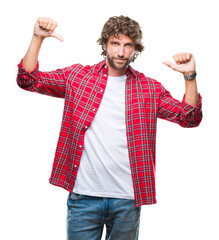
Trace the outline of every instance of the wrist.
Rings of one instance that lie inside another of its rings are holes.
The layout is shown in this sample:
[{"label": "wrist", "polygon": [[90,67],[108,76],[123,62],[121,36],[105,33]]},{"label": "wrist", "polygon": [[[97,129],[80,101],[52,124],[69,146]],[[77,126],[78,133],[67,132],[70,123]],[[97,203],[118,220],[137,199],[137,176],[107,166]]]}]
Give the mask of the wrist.
[{"label": "wrist", "polygon": [[44,36],[40,36],[35,34],[33,34],[33,40],[39,42],[41,42],[42,43],[45,37]]},{"label": "wrist", "polygon": [[195,70],[183,72],[183,74],[184,76],[191,75],[197,71],[194,69]]},{"label": "wrist", "polygon": [[197,74],[196,71],[192,71],[194,72],[188,72],[184,73],[184,79],[187,80],[191,80],[195,79]]}]

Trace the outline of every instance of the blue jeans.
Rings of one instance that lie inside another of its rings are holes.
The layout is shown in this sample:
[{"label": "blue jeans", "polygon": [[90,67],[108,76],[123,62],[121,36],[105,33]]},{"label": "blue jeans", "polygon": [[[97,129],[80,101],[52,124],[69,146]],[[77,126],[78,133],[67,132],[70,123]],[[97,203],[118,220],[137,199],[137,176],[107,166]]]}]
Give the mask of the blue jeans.
[{"label": "blue jeans", "polygon": [[67,240],[101,240],[104,224],[106,225],[106,240],[137,240],[139,231],[140,213],[141,207],[136,208],[134,200],[130,200],[114,198],[96,197],[89,196],[72,193],[70,193],[68,199],[67,204],[68,208],[67,217]]}]

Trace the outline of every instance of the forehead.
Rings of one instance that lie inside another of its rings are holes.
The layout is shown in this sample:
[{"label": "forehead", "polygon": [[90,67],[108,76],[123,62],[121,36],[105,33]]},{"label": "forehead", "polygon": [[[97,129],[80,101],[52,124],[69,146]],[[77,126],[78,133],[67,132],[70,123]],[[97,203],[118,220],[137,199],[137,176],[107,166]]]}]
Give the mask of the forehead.
[{"label": "forehead", "polygon": [[122,43],[134,43],[132,39],[127,36],[123,34],[118,34],[117,36],[111,35],[109,38],[109,42],[114,41],[118,41]]}]

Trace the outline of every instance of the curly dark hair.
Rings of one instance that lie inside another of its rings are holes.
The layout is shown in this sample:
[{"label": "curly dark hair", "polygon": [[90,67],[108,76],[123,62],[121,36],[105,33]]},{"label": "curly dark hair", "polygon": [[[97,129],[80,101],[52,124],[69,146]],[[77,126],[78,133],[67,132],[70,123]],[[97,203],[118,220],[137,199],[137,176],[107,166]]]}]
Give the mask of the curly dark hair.
[{"label": "curly dark hair", "polygon": [[133,61],[137,58],[138,54],[144,50],[144,47],[141,41],[142,39],[142,31],[141,31],[139,23],[133,20],[128,17],[122,15],[118,17],[112,17],[105,23],[103,28],[102,31],[101,36],[97,41],[99,45],[102,45],[102,51],[101,55],[106,56],[106,46],[108,42],[110,36],[115,35],[113,36],[118,37],[119,34],[123,34],[127,36],[134,42],[135,46],[135,54],[133,58]]}]

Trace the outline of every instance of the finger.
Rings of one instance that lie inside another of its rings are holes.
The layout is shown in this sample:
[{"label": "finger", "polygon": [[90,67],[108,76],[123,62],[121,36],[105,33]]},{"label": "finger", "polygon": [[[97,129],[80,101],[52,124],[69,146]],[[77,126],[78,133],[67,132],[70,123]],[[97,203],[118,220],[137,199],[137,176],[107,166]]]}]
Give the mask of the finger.
[{"label": "finger", "polygon": [[182,54],[180,53],[179,52],[177,56],[178,58],[179,64],[182,64],[183,63]]},{"label": "finger", "polygon": [[57,26],[57,22],[49,18],[49,22],[46,28],[46,30],[50,31],[51,32],[55,31],[54,30]]},{"label": "finger", "polygon": [[64,38],[59,34],[54,31],[49,35],[56,38],[62,42],[64,41]]},{"label": "finger", "polygon": [[49,21],[47,26],[46,29],[47,31],[51,31],[51,28],[53,24],[53,21]]},{"label": "finger", "polygon": [[48,28],[47,27],[49,23],[48,19],[44,19],[43,22],[42,30],[43,28],[44,30]]},{"label": "finger", "polygon": [[188,62],[187,61],[186,57],[186,53],[181,53],[182,61],[184,63]]},{"label": "finger", "polygon": [[191,57],[192,59],[192,54],[190,53],[186,53],[186,60],[189,61],[190,61]]},{"label": "finger", "polygon": [[42,18],[38,18],[38,25],[42,28],[44,21],[44,19]]},{"label": "finger", "polygon": [[57,23],[54,21],[50,29],[50,32],[53,32],[57,26]]},{"label": "finger", "polygon": [[38,21],[38,23],[41,29],[45,28],[44,27],[45,22],[45,18],[39,18]]},{"label": "finger", "polygon": [[177,63],[175,64],[180,64],[180,62],[178,54],[174,54],[176,55],[173,55],[174,61]]}]

